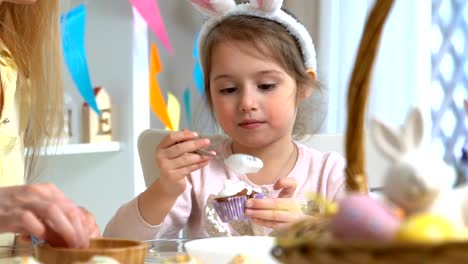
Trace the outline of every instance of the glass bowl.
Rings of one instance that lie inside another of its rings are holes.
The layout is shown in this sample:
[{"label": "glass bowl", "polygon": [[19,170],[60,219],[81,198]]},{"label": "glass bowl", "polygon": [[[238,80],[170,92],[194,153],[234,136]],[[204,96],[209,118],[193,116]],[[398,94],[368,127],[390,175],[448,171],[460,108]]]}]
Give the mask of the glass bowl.
[{"label": "glass bowl", "polygon": [[146,263],[163,263],[163,261],[175,256],[182,256],[187,255],[184,246],[185,243],[193,239],[189,239],[180,238],[176,239],[160,239],[144,241],[149,245],[148,253],[146,259]]}]

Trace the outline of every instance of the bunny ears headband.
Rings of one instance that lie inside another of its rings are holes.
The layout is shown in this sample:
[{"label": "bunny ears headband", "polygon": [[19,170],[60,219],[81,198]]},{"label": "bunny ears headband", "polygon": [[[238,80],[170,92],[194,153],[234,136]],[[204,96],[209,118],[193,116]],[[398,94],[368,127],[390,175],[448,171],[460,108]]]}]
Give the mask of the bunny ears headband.
[{"label": "bunny ears headband", "polygon": [[274,21],[285,27],[285,28],[297,41],[301,49],[301,51],[306,68],[317,71],[316,55],[312,39],[306,28],[294,18],[280,9],[284,0],[251,0],[247,3],[236,5],[235,0],[191,0],[192,4],[200,11],[209,18],[204,24],[200,32],[199,47],[204,43],[207,36],[216,25],[220,23],[225,19],[229,17],[240,15],[254,16]]}]

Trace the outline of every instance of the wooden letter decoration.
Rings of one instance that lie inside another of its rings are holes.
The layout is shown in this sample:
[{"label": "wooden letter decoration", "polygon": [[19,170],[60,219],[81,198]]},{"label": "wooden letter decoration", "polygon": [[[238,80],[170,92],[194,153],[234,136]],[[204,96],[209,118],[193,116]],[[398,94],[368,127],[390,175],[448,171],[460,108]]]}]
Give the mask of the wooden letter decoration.
[{"label": "wooden letter decoration", "polygon": [[111,102],[110,97],[108,93],[104,88],[100,87],[94,88],[94,93],[96,97],[96,101],[101,114],[99,117],[86,103],[83,106],[83,143],[91,143],[108,142],[112,141],[112,119]]}]

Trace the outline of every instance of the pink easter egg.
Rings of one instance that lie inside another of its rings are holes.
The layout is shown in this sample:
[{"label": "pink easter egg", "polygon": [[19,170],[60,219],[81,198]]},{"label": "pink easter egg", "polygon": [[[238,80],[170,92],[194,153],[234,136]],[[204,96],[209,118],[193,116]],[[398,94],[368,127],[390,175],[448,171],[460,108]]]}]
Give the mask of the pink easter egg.
[{"label": "pink easter egg", "polygon": [[336,238],[344,240],[370,240],[387,241],[393,239],[397,230],[401,223],[401,220],[394,215],[384,205],[368,196],[363,194],[352,194],[339,201],[339,209],[336,215],[332,218],[331,225],[331,231]]}]

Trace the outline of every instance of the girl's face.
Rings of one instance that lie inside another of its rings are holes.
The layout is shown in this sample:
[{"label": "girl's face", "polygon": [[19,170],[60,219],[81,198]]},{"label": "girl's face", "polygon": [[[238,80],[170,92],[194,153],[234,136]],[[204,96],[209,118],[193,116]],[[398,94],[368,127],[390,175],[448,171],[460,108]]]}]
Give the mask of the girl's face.
[{"label": "girl's face", "polygon": [[258,148],[269,144],[277,140],[290,141],[296,114],[296,81],[277,64],[270,59],[262,57],[250,43],[232,42],[223,42],[214,47],[212,54],[210,82],[210,91],[214,113],[218,122],[224,131],[236,142],[247,148]]}]

